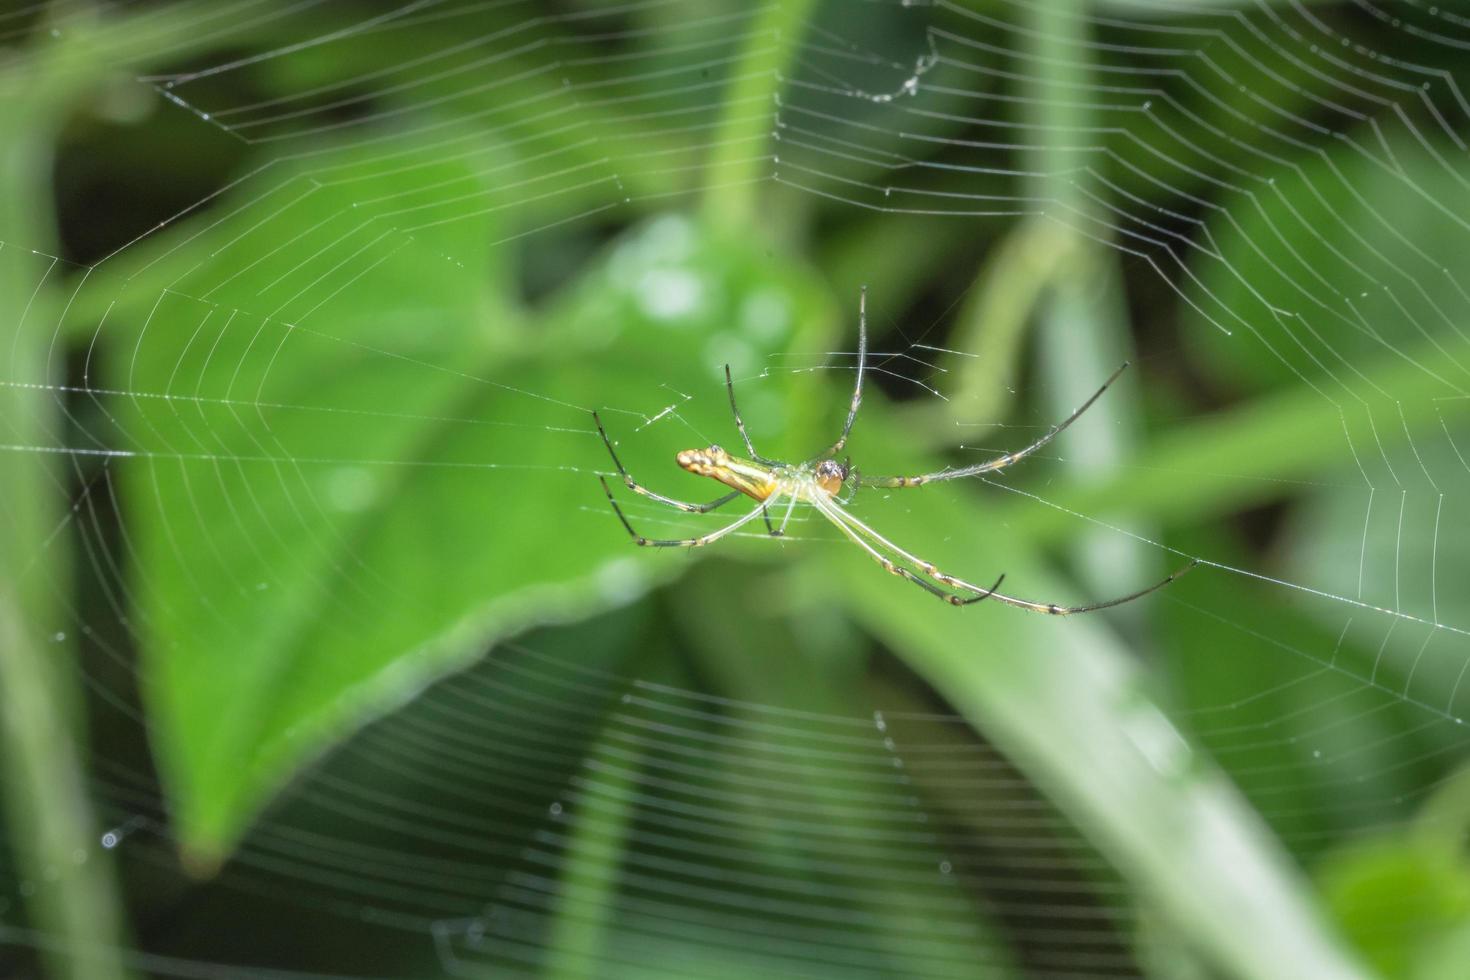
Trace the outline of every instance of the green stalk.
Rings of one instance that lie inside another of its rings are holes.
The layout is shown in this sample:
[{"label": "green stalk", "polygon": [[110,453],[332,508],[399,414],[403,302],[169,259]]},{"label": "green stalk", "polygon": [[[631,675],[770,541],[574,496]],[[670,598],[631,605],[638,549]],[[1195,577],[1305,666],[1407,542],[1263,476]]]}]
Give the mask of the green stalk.
[{"label": "green stalk", "polygon": [[[29,564],[31,581],[42,569],[54,574],[60,562],[25,563],[23,556],[36,554],[43,546],[31,525],[5,527],[0,562],[0,713],[5,720],[0,746],[7,776],[6,811],[20,868],[29,885],[27,903],[33,926],[52,940],[45,944],[49,975],[102,980],[127,976],[120,955],[122,927],[111,866],[100,849],[83,778],[73,720],[61,710],[65,695],[53,662],[71,652],[67,644],[43,641],[35,627],[45,601],[24,595],[17,567]],[[40,462],[7,465],[0,490],[7,500],[38,500],[51,486]],[[16,406],[14,397],[0,402],[7,417]]]},{"label": "green stalk", "polygon": [[[112,873],[91,815],[72,707],[80,702],[68,663],[75,652],[56,627],[67,614],[56,598],[73,584],[67,557],[70,534],[50,535],[64,519],[64,502],[56,488],[66,482],[57,471],[54,455],[18,452],[0,468],[0,494],[6,519],[0,527],[0,757],[4,759],[6,811],[17,861],[31,892],[27,900],[32,926],[50,938],[49,971],[54,976],[108,980],[126,975],[118,953],[123,932]],[[0,388],[0,418],[5,419],[6,437],[22,444],[49,445],[62,428],[46,385],[62,381],[51,374],[46,359],[53,305],[38,298],[24,324],[21,313],[37,285],[32,275],[46,267],[0,256],[0,349],[13,348],[15,357],[6,365],[8,376],[37,384],[37,388]],[[0,226],[17,239],[45,248],[53,242],[32,203],[50,199],[44,189],[47,146],[23,116],[0,125]],[[13,77],[0,81],[0,91],[16,92]]]},{"label": "green stalk", "polygon": [[[554,910],[554,923],[544,975],[555,980],[581,980],[601,975],[600,956],[612,924],[623,856],[628,848],[628,833],[636,812],[639,762],[620,758],[598,777],[598,794],[585,794],[574,818]],[[623,751],[638,753],[636,746]],[[599,738],[599,747],[607,743]]]},{"label": "green stalk", "polygon": [[[1168,922],[1219,969],[1235,977],[1303,976],[1350,978],[1362,975],[1325,928],[1304,883],[1266,826],[1207,757],[1196,754],[1149,696],[1133,656],[1104,622],[1079,622],[1066,631],[1046,630],[1035,617],[988,616],[983,645],[976,644],[973,624],[915,609],[919,604],[848,559],[835,566],[850,613],[869,626],[1054,798],[1130,882],[1144,908],[1167,911]],[[1091,121],[1080,97],[1088,85],[1086,0],[1060,0],[1029,5],[1027,70],[1036,76],[1031,101],[1042,138],[1030,161],[1050,218],[1067,230],[1088,210],[1078,148]],[[1127,336],[1109,254],[1069,232],[1041,307],[1043,361],[1055,391],[1072,392],[1089,367],[1120,360]],[[1086,447],[1067,466],[1080,486],[1111,474],[1120,447],[1116,429],[1084,431]],[[1002,520],[987,523],[988,546],[1014,556],[1036,552],[1031,542],[1005,548],[1003,539],[1024,534],[1024,524]],[[947,527],[964,526],[962,501],[931,494],[926,517]],[[1011,561],[1005,570],[1035,594],[1050,594],[1044,570]],[[1114,567],[1142,562],[1136,545],[1119,555],[1098,555],[1099,539],[1083,545],[1084,554]],[[1115,397],[1109,417],[1136,413]],[[1099,309],[1098,296],[1110,294],[1114,309]],[[936,505],[956,512],[940,516],[929,509]],[[1029,511],[1049,511],[1028,500]]]},{"label": "green stalk", "polygon": [[774,131],[777,102],[784,80],[804,34],[807,21],[815,5],[815,0],[780,0],[757,11],[743,51],[732,72],[732,83],[724,104],[724,117],[717,131],[705,177],[704,214],[718,226],[740,228],[755,224],[756,184],[770,172],[772,161],[768,151]]},{"label": "green stalk", "polygon": [[[948,359],[954,386],[944,410],[955,425],[964,426],[1001,417],[1016,386],[1019,364],[1028,331],[1036,311],[1059,274],[1074,268],[1073,252],[1079,238],[1066,227],[1046,219],[1030,219],[1011,229],[989,254],[978,274],[971,293],[959,312],[952,346],[973,355]],[[975,429],[941,426],[941,431],[958,435],[961,441],[973,436]]]},{"label": "green stalk", "polygon": [[[1133,355],[1117,252],[1076,230],[1081,217],[1096,211],[1086,193],[1092,181],[1083,169],[1091,156],[1078,148],[1099,125],[1086,97],[1093,80],[1087,0],[1060,0],[1028,7],[1030,34],[1023,35],[1027,48],[1029,72],[1038,76],[1032,83],[1031,118],[1044,138],[1027,169],[1036,174],[1034,193],[1047,201],[1048,225],[1056,229],[1058,261],[1052,266],[1048,293],[1040,308],[1039,347],[1045,417],[1065,418],[1075,406],[1079,391],[1091,390],[1097,379]],[[1084,416],[1075,423],[1061,466],[1080,483],[1104,480],[1133,455],[1141,426],[1135,386],[1124,384],[1109,391],[1107,413]],[[1159,574],[1139,541],[1101,527],[1074,536],[1070,549],[1078,565],[1081,580],[1095,592],[1142,589]],[[1118,620],[1129,625],[1131,635],[1142,635],[1143,613],[1141,606],[1118,610]]]},{"label": "green stalk", "polygon": [[[5,502],[0,532],[0,754],[6,778],[4,800],[13,850],[25,882],[30,926],[40,933],[49,975],[87,980],[111,980],[128,976],[121,953],[126,946],[118,888],[90,806],[76,708],[83,700],[74,682],[74,644],[57,625],[71,614],[58,599],[74,586],[68,555],[72,540],[59,487],[66,484],[54,457],[43,453],[15,453],[0,468],[0,499]],[[8,377],[36,386],[0,388],[0,415],[9,441],[24,445],[53,445],[64,428],[49,386],[61,383],[48,353],[60,308],[53,288],[35,289],[47,267],[28,252],[59,252],[49,212],[51,149],[71,107],[148,40],[154,45],[181,39],[163,36],[152,18],[86,19],[79,15],[66,20],[65,31],[36,30],[38,41],[0,60],[0,169],[0,351],[15,352],[3,369]]]},{"label": "green stalk", "polygon": [[[1057,803],[1133,888],[1145,907],[1167,913],[1169,925],[1225,976],[1263,980],[1281,977],[1356,978],[1364,974],[1331,937],[1298,871],[1267,827],[1210,759],[1192,749],[1151,696],[1136,659],[1103,620],[1077,617],[1059,629],[1057,619],[980,605],[973,615],[953,615],[875,571],[871,562],[833,548],[822,563],[822,578],[849,615],[872,631]],[[943,567],[964,568],[963,556],[983,552],[1006,555],[1007,582],[1027,596],[1067,595],[1063,585],[1027,556],[1040,553],[1021,527],[1002,519],[976,523],[973,508],[962,494],[930,493],[919,507],[886,507],[882,530],[898,542],[929,541],[923,554]],[[869,412],[864,436],[879,445],[903,445],[909,437],[880,412]],[[942,542],[932,542],[934,527],[952,529]],[[940,468],[939,459],[917,460],[919,468]]]},{"label": "green stalk", "polygon": [[[991,519],[1011,526],[1038,545],[1060,542],[1078,533],[1081,514],[1111,522],[1110,516],[1129,511],[1150,513],[1159,524],[1180,524],[1234,511],[1282,496],[1282,481],[1310,479],[1333,467],[1352,470],[1347,440],[1350,431],[1354,446],[1382,446],[1386,452],[1441,422],[1452,423],[1470,413],[1470,399],[1455,397],[1435,398],[1433,389],[1426,390],[1430,373],[1451,374],[1457,369],[1452,356],[1429,341],[1400,353],[1389,353],[1363,370],[1363,381],[1355,390],[1360,396],[1378,398],[1374,413],[1391,417],[1402,411],[1404,424],[1369,428],[1367,412],[1360,407],[1351,415],[1320,391],[1304,384],[1256,399],[1229,412],[1174,427],[1143,450],[1127,467],[1113,472],[1102,482],[1077,480],[1043,494],[1050,507],[1029,499],[1000,498]],[[1339,400],[1348,408],[1356,403],[1344,393]],[[1384,399],[1373,388],[1389,393]]]}]

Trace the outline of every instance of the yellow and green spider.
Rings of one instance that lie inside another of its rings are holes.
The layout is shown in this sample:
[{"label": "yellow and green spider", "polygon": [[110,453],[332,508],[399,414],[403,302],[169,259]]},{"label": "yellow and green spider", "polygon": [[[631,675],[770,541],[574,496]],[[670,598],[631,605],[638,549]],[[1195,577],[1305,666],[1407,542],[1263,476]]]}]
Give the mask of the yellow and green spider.
[{"label": "yellow and green spider", "polygon": [[[1049,615],[1070,615],[1112,607],[1143,597],[1171,583],[1197,564],[1195,560],[1145,589],[1105,601],[1075,607],[1027,600],[997,592],[1003,574],[987,589],[939,570],[935,565],[899,547],[846,510],[841,493],[847,487],[908,488],[1003,470],[1048,444],[1089,409],[1128,366],[1125,361],[1082,406],[1027,447],[978,464],[912,476],[864,477],[845,459],[836,459],[846,444],[861,404],[867,352],[866,319],[866,286],[860,295],[858,360],[855,386],[840,437],[830,448],[805,462],[790,464],[762,457],[756,452],[737,407],[729,365],[724,366],[731,411],[749,458],[736,457],[717,445],[680,451],[676,463],[688,472],[713,479],[733,489],[728,493],[706,504],[694,504],[664,496],[639,485],[624,468],[596,412],[593,420],[627,489],[683,512],[708,513],[744,495],[758,502],[756,507],[736,520],[702,536],[678,539],[653,539],[637,534],[615,499],[605,477],[598,477],[615,513],[637,546],[663,548],[692,548],[707,545],[762,517],[771,536],[782,535],[798,502],[811,505],[888,572],[908,580],[952,605],[961,606],[991,598],[1008,605]],[[780,527],[772,526],[768,511],[783,500],[787,505]]]}]

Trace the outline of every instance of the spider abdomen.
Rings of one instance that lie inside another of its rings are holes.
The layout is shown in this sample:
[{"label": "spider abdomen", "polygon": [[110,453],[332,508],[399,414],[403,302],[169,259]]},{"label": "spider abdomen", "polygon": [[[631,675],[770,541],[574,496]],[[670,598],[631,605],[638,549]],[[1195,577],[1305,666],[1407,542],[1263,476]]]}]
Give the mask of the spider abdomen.
[{"label": "spider abdomen", "polygon": [[758,501],[766,501],[779,487],[774,470],[753,461],[733,456],[715,444],[705,449],[690,449],[679,452],[676,457],[678,464],[688,472],[713,479]]}]

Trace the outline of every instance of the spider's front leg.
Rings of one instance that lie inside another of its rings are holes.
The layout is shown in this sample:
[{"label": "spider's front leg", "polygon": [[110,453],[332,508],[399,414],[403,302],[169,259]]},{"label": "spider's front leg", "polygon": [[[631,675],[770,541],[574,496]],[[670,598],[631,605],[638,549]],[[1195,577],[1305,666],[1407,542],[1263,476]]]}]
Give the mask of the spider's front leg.
[{"label": "spider's front leg", "polygon": [[855,384],[842,432],[836,442],[823,453],[813,458],[831,457],[842,451],[848,439],[862,401],[867,349],[866,318],[866,300],[867,288],[865,284],[860,291],[858,361]]},{"label": "spider's front leg", "polygon": [[726,363],[724,370],[730,407],[740,435],[751,459],[764,466],[776,466],[780,465],[778,461],[768,459],[757,453],[749,436],[737,405],[730,366]]},{"label": "spider's front leg", "polygon": [[1104,383],[1101,387],[1066,419],[1052,427],[1048,432],[1031,444],[1021,449],[972,466],[947,469],[913,476],[891,476],[862,478],[860,485],[869,487],[893,489],[917,487],[929,483],[956,479],[1002,470],[1020,461],[1046,445],[1069,427],[1096,402],[1129,365],[1125,361]]}]

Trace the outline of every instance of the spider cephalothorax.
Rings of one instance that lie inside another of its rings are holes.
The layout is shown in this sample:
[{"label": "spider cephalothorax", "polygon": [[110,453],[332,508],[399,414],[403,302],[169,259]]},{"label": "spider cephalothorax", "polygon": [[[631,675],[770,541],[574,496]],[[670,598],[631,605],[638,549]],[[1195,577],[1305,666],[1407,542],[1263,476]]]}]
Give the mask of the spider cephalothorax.
[{"label": "spider cephalothorax", "polygon": [[827,459],[820,462],[815,469],[815,479],[818,486],[830,496],[835,496],[841,492],[843,486],[849,475],[850,467],[846,461],[840,462],[834,459]]},{"label": "spider cephalothorax", "polygon": [[[757,506],[738,519],[710,533],[693,538],[653,539],[637,534],[603,478],[602,485],[616,515],[638,546],[697,548],[724,537],[760,517],[773,537],[782,535],[798,503],[810,505],[883,568],[957,607],[990,598],[1007,605],[1052,615],[1066,615],[1111,607],[1140,597],[1161,588],[1194,566],[1193,562],[1154,585],[1122,597],[1086,605],[1066,606],[1023,599],[997,592],[1004,574],[988,589],[965,581],[896,545],[846,509],[847,499],[838,497],[851,476],[854,487],[903,489],[1002,470],[1034,453],[1064,431],[1092,405],[1127,366],[1125,362],[1081,407],[1029,446],[980,463],[912,476],[860,477],[847,459],[835,459],[847,442],[862,399],[866,352],[865,287],[860,302],[856,382],[842,433],[833,445],[806,463],[790,464],[762,457],[755,450],[736,405],[733,381],[727,364],[725,372],[731,410],[749,458],[733,456],[718,445],[678,452],[676,460],[685,471],[717,480],[732,490],[707,504],[686,503],[654,492],[636,483],[623,466],[595,411],[592,417],[625,486],[633,492],[685,512],[706,514],[744,495],[757,501]],[[767,509],[782,501],[786,506],[779,528],[772,524]]]}]

